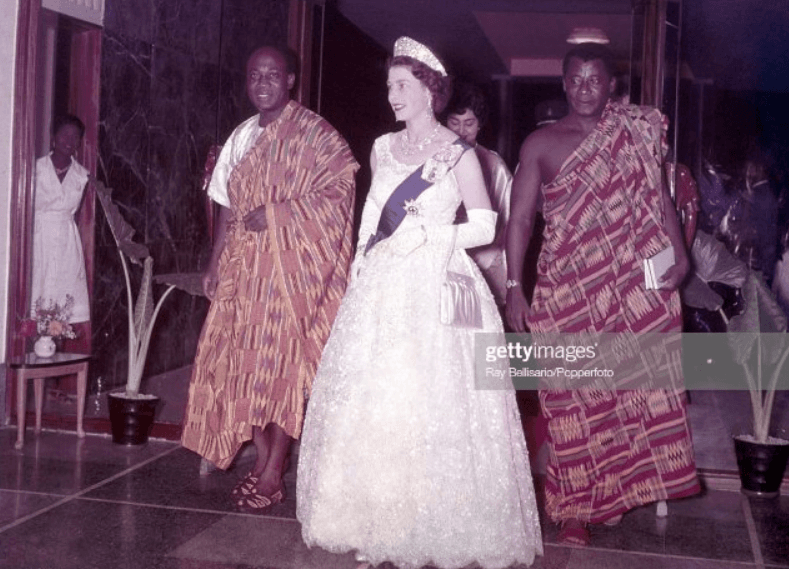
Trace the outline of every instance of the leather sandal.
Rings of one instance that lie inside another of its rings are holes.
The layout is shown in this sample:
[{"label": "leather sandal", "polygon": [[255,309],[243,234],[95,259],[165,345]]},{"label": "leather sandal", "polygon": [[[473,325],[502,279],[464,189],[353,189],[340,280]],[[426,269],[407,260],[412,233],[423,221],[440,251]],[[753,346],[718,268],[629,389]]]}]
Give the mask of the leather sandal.
[{"label": "leather sandal", "polygon": [[[231,497],[236,498],[249,494],[251,490],[257,483],[260,477],[259,475],[255,475],[254,471],[250,471],[237,483],[231,491]],[[283,469],[282,471],[283,475],[287,472],[290,467],[290,457],[288,456],[283,462]]]},{"label": "leather sandal", "polygon": [[285,498],[285,492],[284,485],[281,485],[280,489],[276,490],[273,494],[267,496],[258,492],[255,486],[252,487],[246,495],[239,496],[235,499],[235,503],[238,508],[243,511],[253,513],[259,513],[271,506],[282,502]]},{"label": "leather sandal", "polygon": [[241,496],[247,495],[250,491],[255,486],[259,479],[259,476],[255,476],[251,470],[247,475],[242,478],[234,487],[231,491],[231,495],[233,498],[237,498]]}]

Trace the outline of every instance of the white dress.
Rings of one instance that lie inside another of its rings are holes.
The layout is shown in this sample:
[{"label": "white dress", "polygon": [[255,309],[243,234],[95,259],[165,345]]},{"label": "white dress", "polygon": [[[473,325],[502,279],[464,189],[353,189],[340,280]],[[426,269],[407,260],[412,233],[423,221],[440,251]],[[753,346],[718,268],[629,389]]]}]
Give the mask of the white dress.
[{"label": "white dress", "polygon": [[[375,564],[388,560],[403,569],[431,564],[443,568],[457,568],[476,562],[486,568],[503,568],[515,563],[531,563],[543,549],[526,445],[513,392],[508,390],[481,390],[475,389],[473,331],[442,325],[439,316],[439,295],[449,243],[427,243],[405,256],[392,255],[382,241],[365,257],[361,246],[354,263],[351,282],[323,353],[306,414],[298,468],[297,511],[305,542],[337,553],[355,550],[358,556]],[[408,215],[397,231],[420,225],[451,225],[461,198],[452,171],[417,197],[418,215]],[[392,190],[417,167],[398,162],[391,154],[392,135],[385,135],[375,142],[377,169],[368,198],[379,212]],[[456,250],[448,269],[474,276],[482,301],[485,332],[504,333],[495,302],[479,271],[464,250]],[[360,242],[365,243],[371,226],[364,221]]]},{"label": "white dress", "polygon": [[74,159],[62,183],[58,178],[49,154],[36,160],[34,211],[33,263],[31,294],[31,309],[38,298],[42,298],[46,307],[51,299],[63,307],[67,295],[73,296],[74,302],[70,322],[75,323],[88,321],[90,317],[85,261],[79,230],[74,220],[74,215],[79,207],[88,178],[88,171]]}]

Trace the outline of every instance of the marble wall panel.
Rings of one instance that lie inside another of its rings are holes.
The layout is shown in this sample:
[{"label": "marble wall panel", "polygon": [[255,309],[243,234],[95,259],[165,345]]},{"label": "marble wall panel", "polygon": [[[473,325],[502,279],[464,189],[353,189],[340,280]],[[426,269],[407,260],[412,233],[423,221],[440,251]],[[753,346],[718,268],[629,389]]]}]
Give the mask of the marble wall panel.
[{"label": "marble wall panel", "polygon": [[136,39],[151,45],[153,39],[154,5],[151,0],[105,0],[104,29],[120,33],[129,38]]},{"label": "marble wall panel", "polygon": [[287,1],[266,1],[252,2],[241,0],[224,3],[222,22],[222,50],[220,56],[220,63],[223,69],[245,71],[246,60],[254,49],[264,44],[283,44],[287,43],[288,5]]},{"label": "marble wall panel", "polygon": [[[218,23],[222,21],[224,5],[233,3],[214,0],[153,0],[153,26],[152,31],[153,41],[156,46],[174,49],[190,55],[199,61],[217,64],[222,42],[222,31]],[[258,4],[256,3],[244,2],[248,4]]]},{"label": "marble wall panel", "polygon": [[245,69],[231,70],[224,67],[221,74],[221,92],[225,95],[219,99],[218,109],[217,124],[218,139],[220,143],[226,139],[237,125],[256,113],[256,110],[247,97],[245,87]]},{"label": "marble wall panel", "polygon": [[[163,240],[173,242],[199,239],[206,234],[206,224],[204,203],[205,195],[201,189],[204,162],[209,147],[216,139],[216,118],[218,107],[218,66],[199,62],[196,58],[175,50],[155,48],[152,82],[152,100],[157,102],[149,114],[150,134],[150,164],[147,209],[148,227],[146,237],[147,242]],[[163,270],[170,272],[190,270],[190,264],[179,263],[173,266],[161,260]]]}]

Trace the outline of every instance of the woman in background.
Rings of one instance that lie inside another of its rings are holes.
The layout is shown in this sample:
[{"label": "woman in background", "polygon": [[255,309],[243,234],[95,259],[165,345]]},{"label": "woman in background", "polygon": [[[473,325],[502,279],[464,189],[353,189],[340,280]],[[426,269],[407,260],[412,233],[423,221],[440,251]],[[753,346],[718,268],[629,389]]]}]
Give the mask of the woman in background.
[{"label": "woman in background", "polygon": [[78,117],[71,115],[61,115],[53,120],[51,153],[36,160],[35,179],[33,257],[31,297],[31,309],[40,298],[45,307],[52,301],[63,307],[69,297],[73,298],[70,322],[79,335],[80,323],[89,322],[90,316],[85,262],[80,235],[74,217],[81,204],[89,175],[88,170],[74,159],[74,155],[81,145],[86,127]]},{"label": "woman in background", "polygon": [[495,236],[492,243],[469,250],[471,256],[480,268],[500,307],[506,302],[506,261],[504,247],[506,228],[509,218],[509,209],[512,175],[501,156],[494,151],[484,147],[477,142],[477,137],[481,129],[488,121],[488,108],[482,91],[474,85],[466,84],[456,91],[447,108],[447,126],[467,143],[474,148],[480,163],[489,197],[494,211],[498,213]]}]

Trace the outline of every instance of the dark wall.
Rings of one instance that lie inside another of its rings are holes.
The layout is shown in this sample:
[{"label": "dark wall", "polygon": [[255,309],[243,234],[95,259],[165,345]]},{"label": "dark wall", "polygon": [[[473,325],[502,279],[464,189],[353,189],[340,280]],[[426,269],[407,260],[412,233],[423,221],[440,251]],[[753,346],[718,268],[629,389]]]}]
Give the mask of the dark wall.
[{"label": "dark wall", "polygon": [[536,109],[539,104],[548,101],[555,100],[564,101],[565,97],[560,79],[514,79],[512,87],[513,117],[511,129],[512,135],[512,154],[509,158],[508,164],[513,172],[518,162],[518,158],[521,145],[528,136],[537,129]]},{"label": "dark wall", "polygon": [[[154,273],[202,271],[209,252],[204,193],[200,190],[202,169],[209,146],[223,142],[237,124],[255,112],[244,94],[245,62],[251,50],[264,43],[284,43],[287,37],[288,0],[107,0],[102,44],[99,177],[112,189],[123,213],[138,232],[138,240],[148,245],[155,261]],[[96,282],[92,308],[95,358],[90,366],[93,386],[125,384],[127,343],[126,293],[119,257],[101,210],[97,208]],[[145,375],[150,375],[192,363],[208,302],[177,290],[167,298],[154,334]],[[132,268],[138,283],[139,268]],[[163,290],[155,285],[156,298]]]},{"label": "dark wall", "polygon": [[387,101],[386,77],[386,62],[388,51],[358,29],[331,5],[327,5],[325,14],[323,67],[321,87],[321,113],[347,140],[361,168],[357,175],[357,226],[365,196],[369,190],[371,177],[369,159],[375,138],[397,128],[392,110]]}]

